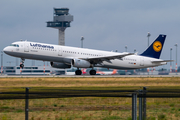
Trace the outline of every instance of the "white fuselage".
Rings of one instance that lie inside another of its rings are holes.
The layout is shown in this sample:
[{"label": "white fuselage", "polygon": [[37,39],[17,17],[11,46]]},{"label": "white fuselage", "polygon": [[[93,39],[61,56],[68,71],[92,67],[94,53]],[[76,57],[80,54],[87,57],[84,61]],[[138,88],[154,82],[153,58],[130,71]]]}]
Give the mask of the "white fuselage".
[{"label": "white fuselage", "polygon": [[[6,47],[3,51],[7,54],[12,56],[17,57],[24,59],[30,59],[46,61],[58,62],[67,64],[71,64],[72,59],[79,59],[95,57],[109,56],[121,54],[122,53],[104,51],[98,50],[89,49],[83,48],[72,47],[56,45],[41,43],[25,41],[18,41],[20,42],[15,42],[12,44],[15,46],[10,46]],[[117,69],[138,69],[142,68],[153,67],[161,65],[166,64],[166,62],[157,63],[153,63],[150,61],[160,61],[160,59],[157,59],[134,54],[135,55],[132,55],[126,56],[121,59],[113,59],[109,61],[104,61],[100,64],[97,64],[93,67],[101,67]],[[14,45],[19,45],[17,46]]]}]

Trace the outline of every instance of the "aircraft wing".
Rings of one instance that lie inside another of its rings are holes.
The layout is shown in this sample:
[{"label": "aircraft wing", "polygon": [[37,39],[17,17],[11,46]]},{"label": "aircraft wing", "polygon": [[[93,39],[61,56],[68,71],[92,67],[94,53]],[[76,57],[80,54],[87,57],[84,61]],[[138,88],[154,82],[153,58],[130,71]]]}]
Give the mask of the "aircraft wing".
[{"label": "aircraft wing", "polygon": [[79,58],[81,59],[89,61],[92,63],[96,64],[99,63],[99,64],[103,62],[104,61],[106,61],[110,63],[112,62],[110,60],[116,59],[120,59],[121,61],[121,58],[126,57],[124,56],[134,55],[134,53],[122,53],[118,55],[111,55],[107,56],[95,57],[83,58]]},{"label": "aircraft wing", "polygon": [[171,62],[175,60],[162,60],[160,61],[151,61],[152,63],[156,63],[167,62]]}]

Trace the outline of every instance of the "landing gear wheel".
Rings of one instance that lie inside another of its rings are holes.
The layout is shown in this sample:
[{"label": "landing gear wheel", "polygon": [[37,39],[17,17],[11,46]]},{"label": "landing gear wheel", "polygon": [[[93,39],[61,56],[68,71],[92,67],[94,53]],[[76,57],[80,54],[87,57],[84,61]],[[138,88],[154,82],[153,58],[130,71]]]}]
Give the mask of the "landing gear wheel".
[{"label": "landing gear wheel", "polygon": [[23,70],[24,64],[20,64],[20,68],[22,68]]},{"label": "landing gear wheel", "polygon": [[23,58],[21,58],[20,68],[22,68],[23,70],[24,64],[25,59]]},{"label": "landing gear wheel", "polygon": [[90,70],[89,74],[90,72],[90,75],[96,75],[96,70]]},{"label": "landing gear wheel", "polygon": [[75,73],[77,75],[81,75],[82,74],[81,70],[76,70]]}]

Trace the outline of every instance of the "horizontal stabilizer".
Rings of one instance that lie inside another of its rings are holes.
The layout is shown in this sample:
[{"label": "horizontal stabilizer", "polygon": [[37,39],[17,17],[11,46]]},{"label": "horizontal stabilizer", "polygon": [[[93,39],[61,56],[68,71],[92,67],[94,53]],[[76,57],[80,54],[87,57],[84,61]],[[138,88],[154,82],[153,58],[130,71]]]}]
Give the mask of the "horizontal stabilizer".
[{"label": "horizontal stabilizer", "polygon": [[175,60],[162,60],[160,61],[151,61],[152,63],[156,63],[167,62],[171,62]]}]

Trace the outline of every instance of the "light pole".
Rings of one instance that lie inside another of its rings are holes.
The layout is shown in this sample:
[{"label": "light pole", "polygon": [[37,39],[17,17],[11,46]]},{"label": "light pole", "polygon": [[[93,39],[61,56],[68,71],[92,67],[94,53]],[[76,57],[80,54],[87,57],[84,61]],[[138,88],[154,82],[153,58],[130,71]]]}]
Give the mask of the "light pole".
[{"label": "light pole", "polygon": [[1,75],[3,72],[3,51],[1,51]]},{"label": "light pole", "polygon": [[[172,48],[170,48],[170,60],[172,60]],[[170,62],[170,73],[172,73],[172,62]]]},{"label": "light pole", "polygon": [[44,70],[43,71],[45,76],[45,61],[43,61],[44,63],[44,69],[43,67]]},{"label": "light pole", "polygon": [[81,36],[81,48],[83,48],[83,42],[84,38],[85,37]]},{"label": "light pole", "polygon": [[151,35],[149,31],[147,36],[148,38],[148,48],[149,46],[149,38]]},{"label": "light pole", "polygon": [[[125,47],[125,51],[127,52],[127,44]],[[127,70],[125,70],[125,74],[127,74]]]},{"label": "light pole", "polygon": [[126,53],[127,51],[127,44],[125,47]]},{"label": "light pole", "polygon": [[[148,38],[148,48],[149,46],[149,38],[151,35],[149,31],[147,36]],[[149,68],[147,68],[148,76],[149,74]]]},{"label": "light pole", "polygon": [[177,74],[177,47],[178,47],[177,43],[175,44],[176,48],[176,76]]}]

